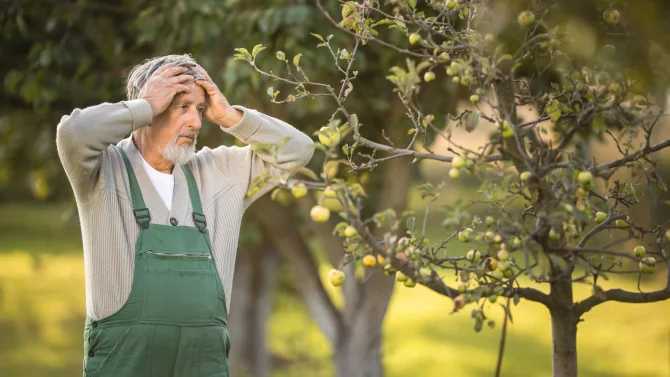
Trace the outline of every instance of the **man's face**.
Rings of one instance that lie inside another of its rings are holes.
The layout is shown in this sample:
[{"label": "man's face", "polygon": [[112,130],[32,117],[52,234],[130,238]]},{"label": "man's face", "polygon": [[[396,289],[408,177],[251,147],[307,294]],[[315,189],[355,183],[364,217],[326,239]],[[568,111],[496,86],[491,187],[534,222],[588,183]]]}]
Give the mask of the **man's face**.
[{"label": "man's face", "polygon": [[195,148],[198,134],[202,124],[202,117],[206,106],[206,93],[202,87],[192,82],[186,84],[192,91],[176,95],[166,111],[155,117],[151,124],[151,140],[158,144],[164,157],[175,164],[184,164],[195,156]]}]

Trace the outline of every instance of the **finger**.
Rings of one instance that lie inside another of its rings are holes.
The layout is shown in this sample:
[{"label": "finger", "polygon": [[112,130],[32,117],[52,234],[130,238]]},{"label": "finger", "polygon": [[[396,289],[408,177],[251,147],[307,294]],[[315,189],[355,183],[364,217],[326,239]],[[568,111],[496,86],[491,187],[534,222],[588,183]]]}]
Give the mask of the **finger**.
[{"label": "finger", "polygon": [[155,70],[152,76],[157,76],[161,74],[168,69],[176,66],[176,63],[169,63],[162,66]]},{"label": "finger", "polygon": [[185,82],[192,81],[195,79],[194,76],[190,75],[183,74],[181,75],[175,76],[171,78],[170,77],[170,82],[174,84],[180,84]]},{"label": "finger", "polygon": [[200,79],[199,79],[195,81],[196,83],[197,84],[201,86],[207,91],[210,96],[217,94],[219,92],[218,87],[217,87],[212,83],[206,80]]},{"label": "finger", "polygon": [[175,90],[175,94],[182,93],[184,92],[187,93],[191,91],[190,87],[186,85],[180,84],[178,84],[173,86],[174,90]]},{"label": "finger", "polygon": [[208,81],[213,82],[213,81],[207,72],[203,67],[198,64],[196,64],[195,69],[206,77]]},{"label": "finger", "polygon": [[170,68],[163,72],[162,76],[167,78],[168,77],[172,77],[188,71],[188,68],[180,66],[176,66],[178,67],[174,67]]}]

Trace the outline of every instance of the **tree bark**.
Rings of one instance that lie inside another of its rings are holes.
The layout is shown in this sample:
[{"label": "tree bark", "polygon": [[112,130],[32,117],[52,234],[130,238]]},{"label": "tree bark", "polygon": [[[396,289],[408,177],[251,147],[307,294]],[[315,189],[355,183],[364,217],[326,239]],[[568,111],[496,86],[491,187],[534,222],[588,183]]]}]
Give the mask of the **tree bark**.
[{"label": "tree bark", "polygon": [[267,325],[271,312],[275,290],[276,273],[279,262],[277,250],[267,241],[259,245],[248,247],[238,253],[235,271],[235,283],[232,294],[228,328],[234,345],[231,349],[231,357],[234,375],[239,376],[270,377],[271,369],[271,356],[266,344]]},{"label": "tree bark", "polygon": [[576,346],[577,326],[579,319],[573,308],[573,303],[572,282],[569,277],[551,283],[551,296],[553,300],[553,305],[550,309],[552,324],[553,352],[553,377],[576,377],[578,374],[577,353]]}]

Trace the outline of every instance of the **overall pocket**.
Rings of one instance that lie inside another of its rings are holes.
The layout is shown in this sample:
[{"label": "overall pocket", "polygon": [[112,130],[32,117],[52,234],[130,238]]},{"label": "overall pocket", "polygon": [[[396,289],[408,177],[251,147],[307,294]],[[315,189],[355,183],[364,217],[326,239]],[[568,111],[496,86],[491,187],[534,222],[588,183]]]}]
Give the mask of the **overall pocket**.
[{"label": "overall pocket", "polygon": [[118,353],[125,338],[130,331],[130,327],[124,326],[92,329],[86,332],[85,348],[84,377],[91,377],[96,376],[105,364]]},{"label": "overall pocket", "polygon": [[145,287],[142,320],[153,320],[196,323],[201,322],[210,322],[215,317],[217,305],[216,270],[209,254],[176,254],[147,251],[145,262]]}]

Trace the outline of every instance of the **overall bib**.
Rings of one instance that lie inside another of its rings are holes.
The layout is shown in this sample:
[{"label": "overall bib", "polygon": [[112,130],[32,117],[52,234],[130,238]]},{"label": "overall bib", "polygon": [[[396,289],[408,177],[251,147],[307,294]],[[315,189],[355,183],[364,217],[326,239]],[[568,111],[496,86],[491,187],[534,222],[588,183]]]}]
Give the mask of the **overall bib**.
[{"label": "overall bib", "polygon": [[192,172],[186,165],[182,166],[187,180],[195,227],[150,224],[151,219],[129,159],[123,150],[117,147],[123,158],[128,174],[135,218],[141,230],[136,243],[134,277],[130,295],[120,310],[101,320],[86,319],[84,335],[84,377],[229,377],[229,353],[231,342],[227,327],[227,315],[224,290],[213,259],[210,239],[197,188]]}]

